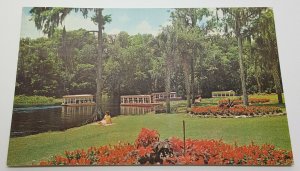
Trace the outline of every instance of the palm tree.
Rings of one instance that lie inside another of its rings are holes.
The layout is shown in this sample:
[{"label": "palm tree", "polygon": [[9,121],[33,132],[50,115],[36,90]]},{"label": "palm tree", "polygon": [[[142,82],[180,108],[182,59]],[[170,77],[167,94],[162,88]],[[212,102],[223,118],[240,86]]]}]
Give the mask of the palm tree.
[{"label": "palm tree", "polygon": [[176,54],[177,44],[177,36],[175,31],[173,27],[171,26],[167,26],[163,28],[162,32],[158,37],[159,46],[163,53],[165,61],[165,91],[167,96],[166,99],[166,113],[170,113],[171,112],[170,107],[170,102],[171,82],[171,76],[173,65],[174,59],[173,59]]}]

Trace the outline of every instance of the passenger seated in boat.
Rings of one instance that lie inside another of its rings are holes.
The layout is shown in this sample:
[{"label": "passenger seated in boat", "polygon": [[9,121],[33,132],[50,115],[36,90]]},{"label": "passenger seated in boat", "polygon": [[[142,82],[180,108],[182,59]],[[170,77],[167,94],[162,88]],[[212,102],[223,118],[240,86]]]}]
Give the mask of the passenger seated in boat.
[{"label": "passenger seated in boat", "polygon": [[112,124],[112,120],[110,114],[110,113],[111,112],[107,111],[106,110],[104,118],[100,121],[100,124],[105,125],[103,126],[110,125]]}]

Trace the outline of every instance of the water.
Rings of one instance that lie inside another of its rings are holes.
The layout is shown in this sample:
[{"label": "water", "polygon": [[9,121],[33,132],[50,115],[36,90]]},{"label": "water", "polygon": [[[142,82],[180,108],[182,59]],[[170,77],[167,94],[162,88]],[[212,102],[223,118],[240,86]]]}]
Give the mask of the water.
[{"label": "water", "polygon": [[[94,106],[78,106],[74,107],[64,106],[36,106],[34,107],[18,108],[14,108],[12,117],[11,132],[11,137],[15,137],[24,136],[45,132],[52,131],[62,131],[73,127],[77,127],[92,122],[94,118],[93,112],[95,108]],[[110,104],[103,107],[104,111],[110,111],[112,117],[119,115],[145,114],[154,111],[154,107],[141,107],[125,106],[121,106],[118,104]]]}]

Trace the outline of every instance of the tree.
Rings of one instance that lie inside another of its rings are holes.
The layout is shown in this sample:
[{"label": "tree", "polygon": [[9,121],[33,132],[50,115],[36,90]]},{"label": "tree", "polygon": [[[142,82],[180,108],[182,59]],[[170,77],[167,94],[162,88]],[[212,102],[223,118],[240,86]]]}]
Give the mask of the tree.
[{"label": "tree", "polygon": [[247,106],[249,105],[248,101],[248,97],[246,84],[245,71],[243,55],[243,37],[248,36],[247,34],[251,28],[253,22],[257,17],[260,12],[261,8],[222,8],[224,24],[225,24],[225,29],[226,33],[228,31],[228,27],[233,29],[233,32],[237,40],[238,44],[238,52],[239,60],[240,72],[240,76],[243,98],[243,104]]},{"label": "tree", "polygon": [[274,16],[272,10],[270,9],[265,9],[261,14],[256,24],[257,28],[257,38],[256,40],[259,47],[266,47],[264,48],[260,48],[259,50],[262,54],[264,57],[264,63],[269,70],[270,70],[275,84],[276,90],[276,92],[278,96],[278,101],[279,103],[283,103],[283,99],[282,94],[283,93],[281,77],[280,69],[278,52],[276,36],[274,20]]},{"label": "tree", "polygon": [[102,99],[103,79],[103,74],[102,76],[103,68],[103,44],[102,31],[106,22],[110,22],[111,20],[110,16],[103,16],[102,13],[103,9],[95,9],[95,15],[92,19],[94,22],[98,24],[98,48],[97,67],[97,75],[96,82],[97,86],[96,97],[96,113],[102,117],[102,113],[101,109]]},{"label": "tree", "polygon": [[167,26],[163,28],[162,33],[158,36],[160,49],[162,50],[164,54],[165,64],[165,92],[167,96],[166,101],[166,113],[170,113],[171,112],[170,107],[170,102],[171,82],[171,76],[174,60],[175,54],[176,56],[177,44],[177,37],[175,29],[171,26]]},{"label": "tree", "polygon": [[184,73],[185,80],[185,84],[187,103],[187,108],[191,107],[191,98],[194,103],[195,95],[195,74],[194,67],[197,54],[197,50],[201,49],[202,34],[200,29],[197,23],[201,21],[204,17],[208,15],[209,13],[208,9],[204,8],[205,9],[196,9],[188,8],[186,9],[175,9],[171,14],[172,23],[175,28],[177,32],[178,38],[178,48]]},{"label": "tree", "polygon": [[[148,94],[152,92],[164,91],[169,92],[173,90],[186,99],[189,108],[196,93],[200,93],[204,97],[210,97],[213,90],[233,90],[239,92],[244,92],[241,85],[237,84],[242,82],[241,75],[243,75],[247,86],[246,93],[264,92],[278,92],[278,102],[282,102],[282,89],[274,23],[272,10],[265,8],[235,8],[225,9],[222,16],[218,10],[219,21],[211,11],[205,17],[205,9],[176,9],[172,11],[170,17],[172,24],[163,28],[156,38],[150,34],[142,34],[130,35],[123,31],[116,35],[109,35],[96,31],[89,31],[82,29],[67,32],[65,28],[58,28],[63,20],[71,11],[84,12],[79,9],[51,8],[32,8],[32,18],[48,37],[34,39],[22,38],[20,42],[20,48],[16,88],[16,94],[32,95],[59,96],[63,94],[94,93],[96,89],[102,90],[95,95],[99,98],[102,94],[115,100],[121,95],[134,94]],[[92,19],[100,28],[101,32],[104,25],[102,21],[110,21],[105,16],[97,17],[102,15],[102,11],[92,9],[87,10],[95,15]],[[170,112],[169,100],[168,98],[166,111]],[[101,109],[100,105],[95,112],[100,113]],[[243,64],[244,74],[237,71],[241,70]],[[96,104],[101,104],[101,97]],[[237,34],[241,38],[238,42]]]},{"label": "tree", "polygon": [[52,36],[58,26],[62,24],[62,22],[69,13],[74,10],[76,12],[80,11],[86,19],[88,12],[93,11],[94,11],[95,15],[91,18],[94,23],[98,25],[98,48],[97,67],[97,71],[96,69],[97,75],[96,82],[97,86],[96,97],[96,107],[95,114],[100,115],[100,117],[102,117],[101,112],[102,114],[101,108],[102,94],[103,82],[102,78],[103,62],[103,44],[102,31],[106,22],[110,22],[112,20],[111,19],[110,15],[103,16],[102,13],[103,9],[93,9],[83,8],[79,9],[75,8],[53,8],[47,7],[43,8],[37,7],[36,8],[32,8],[30,12],[37,28],[37,29],[41,30],[50,37]]}]

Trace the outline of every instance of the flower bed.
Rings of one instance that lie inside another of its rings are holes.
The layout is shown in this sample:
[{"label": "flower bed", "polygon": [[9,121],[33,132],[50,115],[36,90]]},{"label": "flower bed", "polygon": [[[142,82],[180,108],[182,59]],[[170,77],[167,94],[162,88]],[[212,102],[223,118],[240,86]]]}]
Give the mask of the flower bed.
[{"label": "flower bed", "polygon": [[272,115],[279,115],[283,114],[282,110],[278,107],[266,106],[246,106],[248,107],[242,106],[235,106],[230,108],[215,106],[204,106],[202,107],[193,107],[191,110],[191,114],[197,115],[199,116],[203,116],[228,117],[243,116],[250,117],[257,116]]},{"label": "flower bed", "polygon": [[143,128],[134,144],[120,144],[112,146],[109,145],[97,147],[90,147],[87,151],[83,150],[66,151],[64,156],[57,155],[46,161],[42,161],[38,164],[41,166],[58,165],[153,165],[232,165],[291,165],[293,161],[292,152],[275,148],[273,145],[265,145],[259,146],[254,144],[242,146],[232,145],[227,144],[221,141],[211,140],[194,140],[190,139],[186,140],[186,146],[184,150],[184,142],[180,139],[174,137],[164,141],[159,141],[159,135],[157,131]]},{"label": "flower bed", "polygon": [[[248,101],[249,103],[254,104],[265,103],[270,102],[270,99],[264,98],[249,98]],[[241,99],[232,99],[231,102],[232,100],[233,104],[237,105],[239,104],[243,104],[243,100]],[[228,102],[231,100],[227,99],[221,99],[223,100],[219,100],[219,105],[230,103]]]}]

